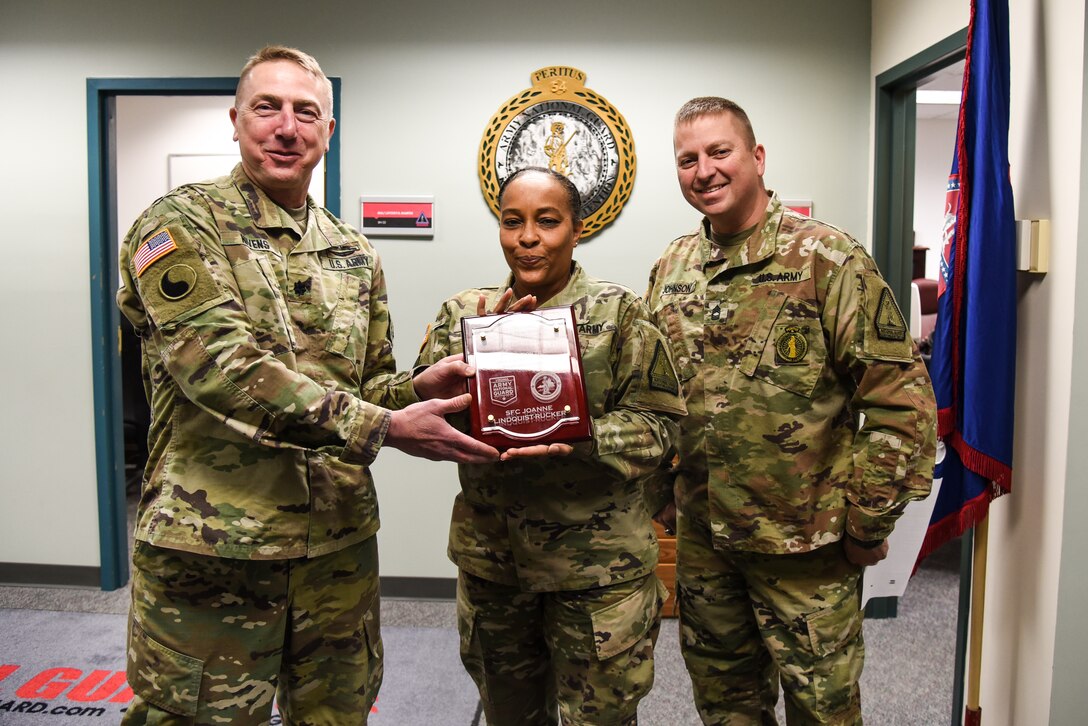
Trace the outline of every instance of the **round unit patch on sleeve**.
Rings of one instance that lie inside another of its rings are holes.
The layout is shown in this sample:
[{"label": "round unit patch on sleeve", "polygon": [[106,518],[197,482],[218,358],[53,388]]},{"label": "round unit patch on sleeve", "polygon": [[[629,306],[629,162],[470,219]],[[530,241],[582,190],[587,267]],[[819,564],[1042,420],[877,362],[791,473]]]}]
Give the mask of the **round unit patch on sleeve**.
[{"label": "round unit patch on sleeve", "polygon": [[197,251],[186,245],[179,247],[166,262],[153,266],[141,279],[139,286],[141,298],[148,312],[157,325],[161,326],[184,317],[203,308],[230,299],[216,283]]},{"label": "round unit patch on sleeve", "polygon": [[173,301],[181,300],[190,294],[195,288],[197,277],[195,270],[187,264],[176,264],[166,269],[159,281],[159,289],[165,299]]}]

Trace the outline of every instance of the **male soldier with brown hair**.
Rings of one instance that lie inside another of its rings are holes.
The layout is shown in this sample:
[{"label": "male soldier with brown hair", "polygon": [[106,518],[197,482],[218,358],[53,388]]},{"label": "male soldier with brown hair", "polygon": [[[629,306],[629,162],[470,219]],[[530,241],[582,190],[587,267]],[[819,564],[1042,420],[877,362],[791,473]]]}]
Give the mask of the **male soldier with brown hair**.
[{"label": "male soldier with brown hair", "polygon": [[935,405],[931,383],[890,291],[867,252],[843,231],[788,210],[763,184],[765,154],[743,109],[727,99],[708,97],[689,100],[676,116],[674,146],[679,184],[685,199],[705,216],[696,231],[671,242],[651,272],[647,302],[673,347],[689,413],[682,421],[675,481],[681,643],[700,715],[706,724],[774,724],[779,678],[783,683],[788,723],[861,724],[859,680],[863,662],[859,584],[862,568],[886,556],[887,539],[905,503],[929,493],[935,449]]},{"label": "male soldier with brown hair", "polygon": [[142,337],[145,389],[152,407],[148,459],[137,516],[127,674],[136,696],[124,723],[267,724],[275,695],[286,723],[365,724],[382,677],[377,554],[378,505],[368,466],[383,445],[433,459],[478,463],[497,461],[499,452],[451,428],[442,416],[466,408],[470,397],[456,396],[471,369],[462,362],[440,361],[415,378],[396,373],[384,277],[377,255],[365,238],[307,197],[310,178],[334,131],[331,84],[311,55],[277,45],[258,52],[243,68],[231,116],[243,161],[228,176],[176,189],[152,205],[133,225],[121,249],[119,306]]}]

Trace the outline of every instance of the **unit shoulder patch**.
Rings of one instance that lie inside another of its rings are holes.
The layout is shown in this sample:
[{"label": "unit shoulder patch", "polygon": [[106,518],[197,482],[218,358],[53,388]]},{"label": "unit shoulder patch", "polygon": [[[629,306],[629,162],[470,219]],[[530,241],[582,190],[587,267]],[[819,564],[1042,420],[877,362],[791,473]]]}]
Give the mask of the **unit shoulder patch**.
[{"label": "unit shoulder patch", "polygon": [[889,288],[884,287],[881,292],[880,298],[877,308],[874,323],[879,338],[883,340],[896,341],[901,341],[905,340],[907,332],[905,321],[899,309]]},{"label": "unit shoulder patch", "polygon": [[165,299],[172,301],[181,300],[191,293],[197,283],[197,275],[195,270],[187,264],[175,264],[167,269],[159,279],[159,289]]},{"label": "unit shoulder patch", "polygon": [[161,326],[178,319],[219,298],[226,299],[197,252],[190,247],[181,247],[170,257],[172,264],[161,270],[155,269],[145,275],[140,284],[141,299],[153,320]]},{"label": "unit shoulder patch", "polygon": [[651,389],[675,395],[680,393],[679,382],[670,360],[661,341],[656,341],[648,376],[648,382]]}]

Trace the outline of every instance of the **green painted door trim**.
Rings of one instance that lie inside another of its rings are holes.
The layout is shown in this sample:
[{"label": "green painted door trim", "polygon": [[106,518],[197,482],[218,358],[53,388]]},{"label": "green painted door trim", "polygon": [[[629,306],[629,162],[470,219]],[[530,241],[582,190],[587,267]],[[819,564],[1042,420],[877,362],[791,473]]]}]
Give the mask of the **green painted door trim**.
[{"label": "green painted door trim", "polygon": [[[909,308],[912,262],[916,124],[916,89],[936,72],[965,58],[968,29],[964,28],[876,77],[875,86],[875,117],[873,257],[908,316]],[[961,557],[956,649],[951,724],[957,726],[962,723],[968,622],[971,582],[971,532],[961,538]],[[951,147],[948,152],[951,166]]]},{"label": "green painted door trim", "polygon": [[[119,283],[112,241],[117,235],[113,178],[111,117],[115,98],[120,95],[233,95],[237,84],[237,77],[203,78],[88,78],[86,83],[87,119],[90,292],[92,335],[92,366],[100,554],[100,585],[102,590],[114,590],[127,583],[129,575],[124,483],[124,466],[120,355],[118,350],[120,318],[115,303],[115,292]],[[326,177],[326,207],[340,217],[340,136],[337,132],[331,139],[325,161]],[[334,115],[339,126],[341,103],[341,78],[332,78]]]},{"label": "green painted door trim", "polygon": [[[913,196],[916,124],[915,91],[934,73],[965,58],[967,32],[965,28],[877,76],[875,84],[875,119],[873,256],[905,312],[909,314],[913,237]],[[952,149],[948,149],[950,165]]]}]

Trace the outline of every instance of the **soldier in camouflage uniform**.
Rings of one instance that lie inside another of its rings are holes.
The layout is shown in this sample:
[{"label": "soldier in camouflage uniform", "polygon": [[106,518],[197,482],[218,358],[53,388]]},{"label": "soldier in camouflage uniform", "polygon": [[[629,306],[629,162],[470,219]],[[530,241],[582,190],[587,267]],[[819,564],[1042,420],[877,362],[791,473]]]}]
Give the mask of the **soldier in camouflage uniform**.
[{"label": "soldier in camouflage uniform", "polygon": [[[458,617],[463,662],[479,688],[489,726],[531,726],[557,723],[557,709],[564,724],[635,724],[638,701],[650,690],[653,678],[653,652],[665,590],[654,574],[658,550],[650,516],[660,505],[645,502],[639,477],[655,469],[670,451],[677,418],[684,410],[668,348],[638,297],[627,288],[590,277],[570,257],[582,228],[578,192],[570,181],[555,172],[532,167],[512,175],[500,192],[500,241],[513,274],[504,286],[466,290],[444,303],[422,347],[418,365],[431,364],[463,349],[459,322],[465,316],[504,307],[503,290],[534,295],[541,306],[574,305],[594,436],[588,443],[543,445],[505,452],[499,464],[459,466],[462,491],[455,499],[448,555],[459,568]],[[519,454],[550,448],[553,459],[523,459]]]},{"label": "soldier in camouflage uniform", "polygon": [[469,399],[418,402],[464,388],[465,363],[442,362],[415,379],[395,372],[384,278],[377,255],[364,237],[314,203],[305,190],[333,130],[331,86],[314,59],[292,48],[272,47],[257,53],[242,71],[235,107],[230,113],[243,160],[228,177],[181,187],[154,203],[134,224],[121,248],[119,306],[142,337],[145,390],[152,408],[148,459],[137,516],[127,677],[136,695],[124,723],[189,724],[265,724],[277,695],[284,723],[364,724],[382,679],[376,550],[377,504],[368,465],[385,445],[425,456],[475,462],[497,460],[499,452],[449,427],[442,416],[465,407]]},{"label": "soldier in camouflage uniform", "polygon": [[889,289],[866,250],[843,231],[788,210],[763,184],[765,150],[757,144],[746,114],[731,101],[699,97],[678,112],[674,139],[679,183],[686,200],[706,216],[695,231],[672,242],[652,269],[646,302],[671,343],[689,412],[681,423],[680,458],[674,469],[678,536],[678,584],[682,647],[700,714],[706,724],[773,724],[779,677],[783,685],[788,723],[860,724],[859,679],[864,658],[858,583],[863,567],[886,556],[886,540],[905,503],[929,493],[935,450],[935,406],[931,383]]}]

